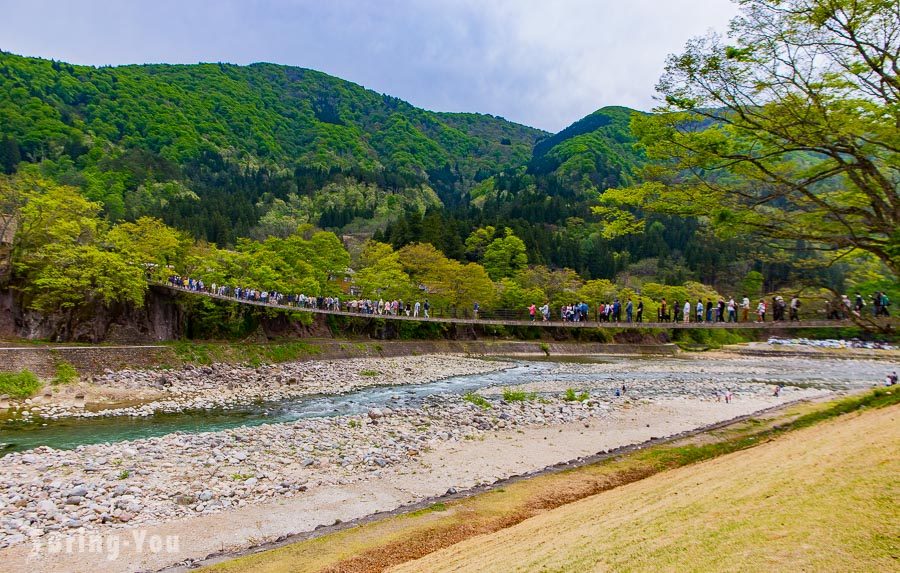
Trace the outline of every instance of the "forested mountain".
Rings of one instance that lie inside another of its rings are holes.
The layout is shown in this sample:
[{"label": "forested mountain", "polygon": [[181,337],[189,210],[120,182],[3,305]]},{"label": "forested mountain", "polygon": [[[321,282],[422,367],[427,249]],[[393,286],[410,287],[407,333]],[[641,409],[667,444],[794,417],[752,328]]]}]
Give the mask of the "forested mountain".
[{"label": "forested mountain", "polygon": [[[390,202],[393,207],[434,205],[434,191],[442,203],[456,204],[479,179],[529,161],[533,144],[547,133],[488,115],[433,113],[318,71],[270,64],[141,65],[97,68],[0,53],[0,162],[7,172],[15,171],[18,161],[50,161],[57,177],[83,188],[87,197],[101,201],[112,221],[151,213],[213,241],[229,242],[249,233],[277,199],[314,211],[313,224],[327,211],[337,220],[373,214],[380,203]],[[347,181],[375,186],[379,191],[355,203],[327,198],[303,202],[302,197],[314,198],[326,184]],[[400,199],[387,196],[401,190]]]},{"label": "forested mountain", "polygon": [[[698,234],[700,227],[696,221],[664,217],[654,217],[644,234],[607,240],[591,209],[606,189],[631,184],[646,161],[630,129],[631,118],[637,111],[621,107],[604,107],[589,115],[556,134],[538,141],[527,164],[502,170],[472,188],[469,204],[430,211],[424,215],[412,211],[375,236],[398,247],[415,242],[432,242],[450,256],[473,258],[462,245],[471,230],[490,226],[499,229],[509,227],[525,242],[531,263],[575,269],[583,278],[611,278],[632,274],[672,283],[697,279],[716,284],[728,276],[743,276],[749,268],[747,253],[739,253],[736,245],[724,243],[710,236]],[[774,280],[783,270],[771,266],[766,275]]]},{"label": "forested mountain", "polygon": [[510,229],[526,243],[529,263],[574,269],[586,279],[633,273],[673,282],[695,279],[716,283],[723,274],[742,275],[748,264],[729,246],[699,235],[694,221],[656,217],[643,235],[607,240],[591,209],[605,189],[632,184],[645,159],[629,128],[634,109],[604,107],[554,135],[486,114],[431,112],[318,71],[270,64],[139,65],[97,68],[0,53],[0,165],[9,174],[28,163],[52,180],[79,188],[86,198],[102,203],[104,216],[113,223],[152,215],[199,238],[227,247],[242,237],[288,237],[304,224],[364,238],[373,236],[398,248],[414,242],[431,242],[454,260],[478,260],[478,253],[467,252],[466,240],[478,228]]}]

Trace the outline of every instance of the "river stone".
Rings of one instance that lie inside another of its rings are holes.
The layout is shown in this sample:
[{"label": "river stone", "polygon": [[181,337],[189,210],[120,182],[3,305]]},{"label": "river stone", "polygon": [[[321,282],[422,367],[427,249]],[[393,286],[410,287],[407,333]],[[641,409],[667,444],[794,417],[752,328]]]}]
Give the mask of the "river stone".
[{"label": "river stone", "polygon": [[69,497],[83,497],[87,495],[88,491],[87,487],[83,485],[79,485],[70,490],[67,495]]},{"label": "river stone", "polygon": [[54,513],[56,510],[56,504],[50,500],[43,500],[38,503],[38,510],[45,513]]}]

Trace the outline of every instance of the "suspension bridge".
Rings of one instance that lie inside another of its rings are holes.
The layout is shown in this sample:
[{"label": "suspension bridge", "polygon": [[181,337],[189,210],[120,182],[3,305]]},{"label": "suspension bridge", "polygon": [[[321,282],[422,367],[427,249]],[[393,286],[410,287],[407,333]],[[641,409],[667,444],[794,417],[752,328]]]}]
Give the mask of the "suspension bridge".
[{"label": "suspension bridge", "polygon": [[152,282],[153,286],[177,293],[200,296],[222,301],[284,311],[380,320],[465,325],[555,328],[619,329],[628,328],[691,329],[766,329],[770,330],[824,328],[836,329],[857,326],[865,326],[881,330],[893,330],[899,325],[896,318],[882,318],[877,320],[873,317],[839,320],[825,320],[821,319],[792,321],[696,322],[670,321],[666,322],[652,321],[637,322],[586,320],[576,322],[559,320],[542,320],[539,315],[533,320],[514,317],[522,314],[515,311],[496,311],[481,312],[479,317],[460,315],[458,311],[450,311],[440,308],[432,308],[429,317],[419,316],[407,316],[403,311],[396,314],[378,314],[297,306],[245,299],[203,291],[199,291],[175,286],[168,283]]}]

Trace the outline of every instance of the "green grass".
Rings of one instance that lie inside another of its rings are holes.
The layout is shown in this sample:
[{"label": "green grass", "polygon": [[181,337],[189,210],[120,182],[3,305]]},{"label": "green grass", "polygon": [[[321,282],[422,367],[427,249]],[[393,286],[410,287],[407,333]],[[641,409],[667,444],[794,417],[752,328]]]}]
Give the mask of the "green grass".
[{"label": "green grass", "polygon": [[13,398],[18,398],[22,399],[32,397],[42,386],[42,384],[35,374],[26,369],[19,372],[0,372],[0,394],[6,394]]},{"label": "green grass", "polygon": [[477,406],[483,409],[491,409],[492,407],[489,401],[482,396],[477,394],[473,392],[469,392],[463,396],[464,400]]},{"label": "green grass", "polygon": [[831,403],[825,408],[803,415],[791,421],[760,432],[725,441],[703,444],[691,444],[680,446],[666,446],[645,450],[639,457],[654,461],[666,467],[678,467],[717,457],[722,455],[751,447],[763,441],[794,430],[805,428],[842,415],[870,408],[880,408],[900,403],[900,389],[880,388],[860,396],[855,396],[839,401]]},{"label": "green grass", "polygon": [[586,392],[577,393],[573,388],[568,388],[565,392],[563,396],[563,400],[571,402],[577,401],[581,402],[586,401],[589,397],[589,393],[585,391]]},{"label": "green grass", "polygon": [[509,389],[505,389],[503,392],[503,400],[507,402],[517,402],[532,401],[537,398],[537,394],[533,392],[518,391]]},{"label": "green grass", "polygon": [[381,375],[381,372],[380,372],[376,370],[363,370],[358,373],[362,376],[369,377],[376,377]]}]

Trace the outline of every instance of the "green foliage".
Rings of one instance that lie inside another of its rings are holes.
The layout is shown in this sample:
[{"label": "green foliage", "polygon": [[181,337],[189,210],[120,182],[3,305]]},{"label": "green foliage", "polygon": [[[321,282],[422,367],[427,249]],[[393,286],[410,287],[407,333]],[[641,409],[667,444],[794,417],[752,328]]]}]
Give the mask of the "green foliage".
[{"label": "green foliage", "polygon": [[118,481],[119,480],[124,480],[129,478],[130,476],[130,471],[128,470],[121,470],[117,476]]},{"label": "green foliage", "polygon": [[[327,203],[335,194],[321,187],[351,178],[358,184],[375,183],[379,189],[419,189],[417,201],[429,201],[421,186],[455,198],[475,184],[477,175],[524,163],[541,131],[482,114],[435,114],[320,72],[270,64],[243,66],[223,64],[122,66],[94,68],[0,53],[0,74],[5,78],[0,89],[0,169],[9,173],[21,168],[21,162],[49,162],[59,175],[76,184],[92,199],[101,203],[110,221],[152,214],[208,240],[224,244],[246,235],[260,222],[261,233],[278,229],[292,231],[299,224],[325,218],[370,218],[370,214]],[[310,197],[315,209],[282,209],[292,201],[289,196]],[[259,210],[256,206],[264,192],[271,193]]]},{"label": "green foliage", "polygon": [[718,237],[785,248],[819,268],[859,251],[873,255],[883,264],[883,274],[900,275],[900,190],[895,176],[900,165],[900,113],[896,58],[900,50],[896,29],[897,12],[895,2],[870,2],[786,0],[782,2],[744,2],[741,16],[733,20],[729,44],[714,34],[690,41],[682,54],[670,57],[659,85],[667,105],[656,115],[634,117],[631,127],[652,162],[641,174],[642,182],[604,193],[597,211],[615,231],[610,236],[637,231],[644,227],[638,213],[658,213],[700,218]]},{"label": "green foliage", "polygon": [[493,408],[489,401],[482,396],[473,392],[468,392],[463,397],[464,400],[477,406],[482,409],[486,410]]},{"label": "green foliage", "polygon": [[572,388],[568,388],[565,392],[562,398],[565,401],[572,402],[576,401],[583,402],[589,399],[589,392],[584,392],[578,393]]},{"label": "green foliage", "polygon": [[26,369],[16,373],[8,372],[0,372],[0,394],[6,394],[13,398],[17,398],[22,399],[31,397],[41,388],[42,384],[35,374]]},{"label": "green foliage", "polygon": [[54,385],[62,385],[69,384],[78,380],[78,373],[74,366],[65,360],[58,360],[55,365],[56,373],[51,382]]},{"label": "green foliage", "polygon": [[491,279],[496,280],[513,275],[526,267],[528,260],[524,242],[516,236],[511,229],[507,228],[503,237],[495,239],[489,243],[485,249],[483,259],[484,267]]},{"label": "green foliage", "polygon": [[509,402],[517,402],[532,401],[537,399],[537,394],[533,392],[518,391],[510,389],[504,389],[502,396],[504,401]]},{"label": "green foliage", "polygon": [[374,370],[363,370],[358,373],[362,376],[369,377],[376,377],[381,375],[381,372]]}]

